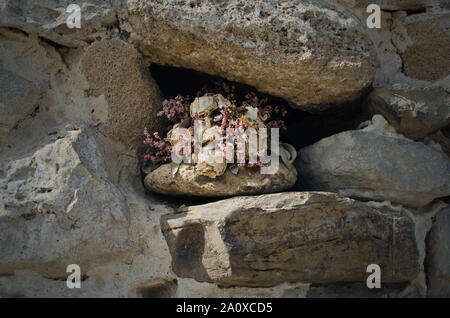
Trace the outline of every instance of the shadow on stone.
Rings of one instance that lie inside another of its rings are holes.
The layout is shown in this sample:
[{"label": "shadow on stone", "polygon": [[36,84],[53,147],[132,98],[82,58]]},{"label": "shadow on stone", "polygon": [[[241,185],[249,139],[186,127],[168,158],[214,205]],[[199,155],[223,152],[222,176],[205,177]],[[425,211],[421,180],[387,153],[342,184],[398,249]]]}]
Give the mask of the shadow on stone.
[{"label": "shadow on stone", "polygon": [[176,236],[174,235],[172,231],[165,231],[164,228],[169,228],[169,226],[166,219],[162,218],[161,222],[164,236],[169,244],[168,244],[172,258],[172,269],[178,276],[183,278],[194,277],[199,281],[209,281],[209,277],[202,263],[202,260],[205,249],[205,230],[201,224],[193,224],[184,228],[180,229]]},{"label": "shadow on stone", "polygon": [[175,296],[177,289],[177,280],[175,279],[171,281],[161,279],[160,281],[153,282],[152,284],[138,287],[137,290],[137,294],[144,298],[167,298]]}]

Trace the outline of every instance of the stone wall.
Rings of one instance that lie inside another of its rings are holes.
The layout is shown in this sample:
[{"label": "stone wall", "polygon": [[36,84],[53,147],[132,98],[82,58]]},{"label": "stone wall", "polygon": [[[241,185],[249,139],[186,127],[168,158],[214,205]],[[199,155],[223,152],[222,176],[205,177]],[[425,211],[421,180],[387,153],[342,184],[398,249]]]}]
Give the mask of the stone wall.
[{"label": "stone wall", "polygon": [[[241,297],[450,297],[449,212],[450,180],[449,19],[450,11],[443,0],[372,1],[381,5],[381,29],[368,29],[365,23],[367,1],[177,1],[20,1],[0,1],[0,297],[62,296],[67,297]],[[372,120],[355,129],[339,132],[301,149],[296,164],[299,181],[289,192],[231,198],[204,204],[191,204],[188,199],[173,200],[146,191],[141,170],[142,134],[144,127],[157,130],[167,124],[156,116],[164,97],[148,68],[153,63],[188,68],[256,87],[258,91],[282,98],[293,108],[328,117],[340,114],[349,103],[356,103]],[[382,289],[366,289],[366,266],[372,262],[381,265]],[[79,263],[82,273],[82,289],[66,288],[66,266]],[[74,2],[81,6],[81,29],[69,29],[66,24],[68,4]]]}]

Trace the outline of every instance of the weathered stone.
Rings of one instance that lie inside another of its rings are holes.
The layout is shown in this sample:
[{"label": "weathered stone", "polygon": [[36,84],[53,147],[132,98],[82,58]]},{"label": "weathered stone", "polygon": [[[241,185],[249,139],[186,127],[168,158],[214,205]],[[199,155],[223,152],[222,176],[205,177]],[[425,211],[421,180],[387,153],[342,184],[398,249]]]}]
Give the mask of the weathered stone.
[{"label": "weathered stone", "polygon": [[[0,152],[0,296],[43,297],[86,297],[101,296],[132,297],[139,296],[141,286],[155,286],[160,279],[172,280],[176,277],[166,271],[170,264],[170,257],[163,237],[160,233],[159,216],[172,210],[146,196],[139,178],[139,168],[136,160],[125,147],[115,144],[100,135],[95,138],[84,131],[70,129],[41,139],[39,144],[30,149],[11,148],[9,152]],[[68,264],[80,264],[82,279],[82,289],[68,289],[66,285]]]},{"label": "weathered stone", "polygon": [[320,111],[330,107],[332,103],[341,103],[356,99],[373,80],[375,63],[370,54],[370,44],[364,32],[365,27],[344,7],[325,2],[291,1],[278,2],[256,1],[244,3],[240,1],[198,2],[176,2],[138,1],[127,1],[129,14],[125,28],[130,34],[130,40],[143,52],[148,54],[154,62],[193,69],[251,85],[263,92],[282,97],[290,101],[294,107],[300,107],[309,111]]},{"label": "weathered stone", "polygon": [[0,28],[0,139],[11,134],[15,130],[20,130],[27,119],[33,117],[39,112],[44,112],[44,99],[50,87],[50,80],[52,73],[57,71],[58,67],[62,64],[58,59],[59,55],[50,49],[48,45],[40,40],[37,36],[31,35],[27,36],[22,33],[15,30]]},{"label": "weathered stone", "polygon": [[157,193],[171,195],[182,195],[204,197],[223,197],[239,195],[259,194],[283,191],[291,188],[295,183],[297,179],[297,174],[296,170],[292,165],[286,166],[280,161],[278,171],[274,174],[261,174],[259,167],[250,168],[248,167],[240,167],[238,173],[234,174],[229,168],[223,174],[213,179],[207,176],[201,175],[197,172],[195,165],[185,164],[181,164],[178,169],[175,175],[172,174],[172,164],[165,164],[159,167],[147,175],[144,182],[146,187],[150,190]]},{"label": "weathered stone", "polygon": [[70,13],[66,11],[70,4],[77,4],[71,0],[53,1],[39,1],[27,0],[18,2],[13,0],[5,0],[0,6],[0,26],[16,28],[28,33],[35,33],[42,37],[64,46],[69,47],[77,47],[86,45],[91,41],[101,38],[106,38],[108,33],[112,33],[107,27],[117,23],[118,10],[121,4],[121,0],[115,0],[106,2],[101,0],[85,0],[81,3],[77,3],[80,6],[80,13],[81,23],[80,28],[69,28],[66,23]]},{"label": "weathered stone", "polygon": [[373,200],[389,201],[415,207],[423,206],[437,198],[450,195],[450,159],[442,151],[388,132],[382,134],[377,131],[371,131],[374,127],[370,126],[362,130],[348,131],[325,138],[314,144],[300,150],[298,159],[296,163],[299,173],[299,189],[306,190],[331,191],[336,192],[343,196]]},{"label": "weathered stone", "polygon": [[412,279],[419,273],[418,251],[415,239],[414,223],[407,215],[383,209],[375,209],[364,203],[330,193],[318,192],[290,192],[248,197],[238,197],[198,206],[192,206],[178,214],[164,216],[161,220],[162,228],[172,255],[172,268],[179,277],[190,277],[200,281],[214,282],[221,285],[254,286],[270,286],[285,282],[321,283],[332,282],[363,281],[367,279],[366,269],[369,264],[379,264],[382,270],[382,282],[404,282]]},{"label": "weathered stone", "polygon": [[440,130],[430,135],[426,136],[423,140],[424,143],[440,148],[442,151],[446,153],[449,158],[450,156],[450,125],[448,128],[444,130]]},{"label": "weathered stone", "polygon": [[[385,0],[376,1],[383,8],[381,29],[368,29],[365,24],[367,0],[309,1],[165,1],[81,1],[81,29],[69,29],[66,24],[69,1],[0,0],[0,105],[0,272],[0,297],[193,297],[301,297],[315,295],[341,296],[346,293],[335,280],[344,263],[342,255],[338,260],[338,268],[330,267],[334,259],[325,259],[313,268],[318,277],[326,269],[329,281],[310,284],[282,283],[268,288],[228,287],[175,276],[170,265],[172,261],[160,225],[160,216],[174,211],[169,205],[144,190],[136,152],[142,128],[147,125],[151,129],[158,126],[153,110],[160,105],[157,90],[147,70],[148,60],[200,70],[250,84],[266,92],[289,99],[292,105],[315,112],[330,108],[330,103],[340,103],[356,98],[373,80],[375,52],[381,68],[376,71],[375,87],[388,87],[400,81],[423,87],[431,84],[405,75],[427,80],[436,80],[449,91],[446,31],[448,6],[445,1]],[[437,217],[425,247],[425,234],[431,227],[430,213],[406,214],[414,220],[419,259],[421,274],[411,282],[417,267],[405,262],[416,260],[415,245],[411,243],[410,219],[402,213],[394,213],[381,208],[385,203],[370,202],[353,210],[352,224],[380,224],[362,234],[361,226],[340,231],[369,240],[381,237],[379,250],[390,250],[394,259],[402,263],[400,285],[426,286],[423,270],[428,274],[429,296],[439,296],[446,287],[444,253],[441,218]],[[71,263],[81,264],[82,288],[69,289],[66,285],[66,266]],[[271,229],[297,225],[294,217],[293,224],[280,222],[261,232],[247,231],[263,243],[280,236]],[[448,150],[448,133],[443,128],[423,140],[428,144]],[[354,295],[367,295],[364,285],[365,267],[352,270],[362,276],[359,283],[345,283]],[[310,222],[301,228],[313,238],[335,220],[328,215],[309,233]],[[395,138],[400,136],[381,122],[371,133],[381,132]],[[261,272],[265,286],[280,278],[274,271]],[[354,128],[350,123],[330,130],[320,130],[325,135]],[[301,135],[316,133],[317,127],[308,121]],[[351,242],[347,260],[361,251],[355,243]],[[185,251],[185,259],[194,263],[199,251]],[[235,228],[227,222],[234,234],[247,235],[238,221]],[[273,252],[271,263],[286,263],[282,255]],[[339,248],[329,252],[326,246],[336,241],[329,241],[322,252],[331,255],[339,254]],[[310,254],[317,259],[322,250],[318,247]],[[329,206],[337,206],[341,216],[342,205],[333,201]],[[387,293],[375,293],[379,297],[390,296],[390,283]],[[423,165],[423,159],[415,157],[416,166]],[[260,221],[247,216],[256,224],[265,223],[265,217]],[[377,212],[364,212],[369,204]],[[370,260],[354,257],[357,264]],[[319,212],[308,212],[308,221]],[[407,172],[413,180],[416,170]],[[289,274],[285,280],[298,280]],[[393,259],[383,254],[386,263]],[[290,266],[285,272],[299,270]],[[333,125],[326,118],[323,125]],[[376,234],[371,239],[367,232]]]},{"label": "weathered stone", "polygon": [[[86,50],[61,48],[33,34],[26,34],[14,29],[0,28],[0,63],[2,68],[31,83],[40,93],[37,110],[28,116],[6,135],[0,135],[0,270],[0,297],[131,297],[169,295],[179,297],[208,296],[231,297],[253,295],[257,297],[281,296],[290,285],[256,289],[240,288],[220,289],[217,285],[201,283],[177,277],[170,268],[171,257],[160,229],[160,215],[174,211],[168,205],[148,194],[143,186],[136,153],[127,142],[113,141],[110,134],[103,130],[108,121],[109,102],[100,90],[104,88],[101,82],[96,87],[102,95],[94,96],[82,70],[80,61]],[[81,288],[68,289],[66,285],[66,266],[71,263],[80,264],[82,277]],[[124,84],[122,94],[133,96],[130,86]],[[67,215],[68,203],[73,202],[74,192],[79,196]],[[161,282],[172,282],[177,279],[179,288]],[[107,61],[109,50],[105,49],[102,53]],[[299,294],[303,295],[308,286],[304,285]],[[131,105],[124,102],[123,111]],[[136,116],[143,114],[133,109]],[[130,59],[135,57],[130,50]],[[102,40],[102,47],[108,47]]]},{"label": "weathered stone", "polygon": [[96,42],[88,47],[81,60],[81,70],[89,82],[91,93],[96,96],[103,95],[108,103],[107,116],[106,122],[99,129],[106,135],[135,147],[142,145],[142,137],[145,126],[151,131],[157,131],[161,126],[160,120],[158,121],[157,113],[162,102],[162,96],[146,65],[137,51],[133,47],[119,39],[115,39]]},{"label": "weathered stone", "polygon": [[162,280],[155,280],[149,284],[145,284],[137,289],[137,293],[144,298],[167,298],[174,297],[176,293],[177,287],[176,279],[171,281],[160,279]]},{"label": "weathered stone", "polygon": [[7,70],[0,69],[0,133],[6,133],[14,127],[27,116],[32,114],[38,104],[39,92],[33,83],[14,73]]},{"label": "weathered stone", "polygon": [[378,89],[373,91],[370,96],[370,108],[372,112],[382,114],[396,130],[398,132],[410,138],[415,139],[421,138],[449,124],[450,124],[450,95],[443,89],[438,87],[434,88],[417,88],[406,86],[408,87],[402,87],[390,89]]},{"label": "weathered stone", "polygon": [[110,261],[115,257],[124,259],[130,250],[126,243],[128,218],[124,198],[116,186],[106,181],[106,173],[99,154],[95,152],[96,147],[95,142],[80,131],[69,131],[63,138],[52,141],[50,136],[48,143],[38,150],[16,158],[2,161],[0,181],[0,241],[9,243],[0,245],[0,272],[13,274],[15,270],[26,269],[36,271],[47,277],[65,277],[66,265],[74,263],[80,265],[86,272],[95,263],[100,264]]},{"label": "weathered stone", "polygon": [[395,19],[392,42],[397,47],[402,58],[404,71],[406,75],[416,79],[431,81],[439,80],[449,75],[450,65],[450,60],[447,55],[450,50],[450,34],[448,31],[448,22],[450,17],[450,13],[445,11],[441,11],[434,13],[408,15],[405,13]]},{"label": "weathered stone", "polygon": [[427,237],[426,243],[427,245],[425,264],[427,275],[427,285],[428,289],[427,296],[432,297],[450,297],[450,208],[448,207],[441,210],[436,216],[431,230]]}]

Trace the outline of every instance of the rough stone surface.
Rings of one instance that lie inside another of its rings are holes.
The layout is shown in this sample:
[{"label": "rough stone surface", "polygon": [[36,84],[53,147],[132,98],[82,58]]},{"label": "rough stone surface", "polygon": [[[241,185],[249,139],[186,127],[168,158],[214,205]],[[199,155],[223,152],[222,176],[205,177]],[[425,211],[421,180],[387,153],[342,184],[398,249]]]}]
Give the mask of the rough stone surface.
[{"label": "rough stone surface", "polygon": [[430,146],[391,134],[389,135],[363,130],[356,130],[341,133],[325,138],[314,144],[299,150],[299,155],[296,163],[299,173],[299,187],[303,190],[333,191],[345,196],[374,200],[386,200],[414,207],[424,206],[436,198],[443,197],[450,195],[450,160],[443,152]]},{"label": "rough stone surface", "polygon": [[292,1],[278,2],[254,1],[246,3],[239,1],[224,1],[216,2],[202,1],[190,3],[184,2],[128,1],[129,14],[127,31],[131,33],[130,38],[142,52],[147,52],[155,62],[194,69],[254,86],[261,91],[285,98],[294,105],[310,111],[318,111],[328,108],[330,103],[341,103],[358,98],[363,89],[369,86],[373,79],[375,63],[370,54],[370,44],[363,31],[364,26],[348,11],[342,7],[329,3],[318,3],[303,1]]},{"label": "rough stone surface", "polygon": [[[136,296],[139,288],[153,285],[155,274],[171,280],[171,275],[166,272],[168,264],[164,264],[164,258],[169,259],[159,228],[158,216],[163,212],[172,210],[145,197],[143,187],[137,183],[139,170],[136,162],[123,148],[99,137],[95,138],[80,130],[69,130],[54,136],[48,136],[37,149],[24,153],[13,150],[2,155],[0,171],[0,215],[1,241],[9,244],[0,244],[0,294],[4,296],[12,295],[21,296],[51,295],[70,296]],[[77,291],[65,288],[66,268],[70,264],[78,264],[81,268],[83,288]],[[149,203],[156,212],[152,215],[148,215]],[[20,287],[27,280],[32,289]]]},{"label": "rough stone surface", "polygon": [[[113,256],[120,257],[124,253],[128,219],[123,196],[117,188],[104,180],[106,173],[95,148],[95,144],[79,131],[70,131],[60,139],[49,137],[49,142],[36,151],[8,161],[3,161],[1,166],[2,176],[0,180],[1,241],[10,243],[1,245],[0,250],[1,259],[0,272],[5,273],[24,268],[32,269],[48,277],[65,277],[65,265],[73,263],[77,263],[86,270],[94,263],[90,260],[95,254],[95,263],[101,264]],[[91,228],[90,232],[85,232],[86,228]],[[95,193],[95,201],[91,195]]]},{"label": "rough stone surface", "polygon": [[390,89],[378,89],[373,91],[370,95],[370,107],[373,113],[381,113],[398,132],[410,138],[415,139],[422,138],[437,130],[450,124],[450,95],[443,89],[438,87],[422,88],[416,88],[407,86]]},{"label": "rough stone surface", "polygon": [[0,133],[5,133],[16,127],[17,124],[27,116],[31,115],[35,109],[38,103],[39,93],[33,83],[8,70],[0,70]]},{"label": "rough stone surface", "polygon": [[102,0],[85,0],[79,4],[81,11],[81,29],[69,28],[66,23],[70,13],[65,11],[69,5],[76,3],[70,0],[54,1],[56,0],[42,1],[25,0],[20,2],[13,0],[5,0],[0,6],[0,25],[21,30],[28,33],[34,33],[51,41],[67,47],[78,47],[87,45],[91,42],[99,38],[107,38],[108,30],[112,25],[117,24],[117,14],[122,1],[116,0],[106,2]]},{"label": "rough stone surface", "polygon": [[[281,296],[290,289],[298,297],[305,297],[308,285],[286,284],[269,288],[232,288],[222,289],[215,285],[177,277],[170,269],[171,257],[160,229],[160,216],[174,211],[171,207],[147,194],[143,186],[135,150],[117,134],[113,136],[103,127],[107,124],[126,131],[125,122],[114,124],[114,109],[107,100],[109,86],[100,79],[98,84],[87,80],[81,62],[86,54],[97,60],[95,49],[64,49],[48,43],[35,34],[25,34],[14,29],[0,28],[0,63],[2,69],[36,88],[40,95],[36,102],[37,110],[29,115],[23,112],[24,117],[14,124],[15,128],[0,133],[0,251],[0,297],[162,297],[166,296],[181,297],[241,297],[251,295],[255,297]],[[106,62],[121,71],[122,62],[136,70],[136,55],[126,46],[114,41],[101,41],[92,47],[112,48],[100,52]],[[82,289],[68,289],[66,285],[66,266],[72,263],[81,264]],[[143,87],[124,84],[113,86],[123,95],[133,99]],[[111,59],[118,57],[117,51],[130,53],[127,61],[122,54],[115,64]],[[133,110],[137,123],[143,113]],[[91,91],[91,86],[98,88],[98,96]],[[22,112],[26,105],[21,106],[13,114]],[[134,129],[134,122],[130,120],[128,129]],[[97,71],[104,72],[104,66],[99,65]],[[124,103],[123,110],[132,106]]]},{"label": "rough stone surface", "polygon": [[[65,53],[32,34],[28,35],[10,29],[0,28],[0,63],[2,68],[39,92],[39,98],[35,100],[37,109],[30,116],[23,112],[24,117],[17,122],[14,128],[0,134],[0,297],[65,297],[98,296],[133,297],[142,295],[137,290],[155,285],[162,279],[171,281],[177,277],[168,270],[170,264],[170,255],[159,227],[159,215],[173,211],[169,207],[145,195],[135,151],[129,144],[121,144],[97,130],[108,119],[108,103],[103,96],[88,96],[89,84],[80,71],[80,62],[85,50],[75,50]],[[66,266],[73,263],[81,265],[82,289],[68,289],[66,285]],[[27,104],[18,105],[16,115],[27,109]],[[131,86],[122,85],[128,89],[123,94],[136,95]],[[32,91],[22,91],[23,96]]]},{"label": "rough stone surface", "polygon": [[450,297],[450,208],[446,208],[441,210],[435,217],[432,228],[426,240],[427,246],[427,256],[425,263],[427,273],[428,287],[428,291],[427,295],[430,297]]},{"label": "rough stone surface", "polygon": [[342,198],[333,193],[313,192],[290,192],[248,197],[239,197],[202,205],[189,207],[182,213],[164,216],[162,220],[162,230],[167,240],[172,257],[172,267],[177,276],[190,277],[200,281],[211,281],[223,285],[252,286],[269,286],[285,282],[319,283],[347,281],[365,281],[367,277],[365,272],[368,264],[375,263],[380,265],[384,274],[382,280],[386,282],[399,282],[411,280],[417,275],[419,270],[417,249],[413,222],[407,215],[390,211],[373,209],[363,203],[346,198]]},{"label": "rough stone surface", "polygon": [[142,136],[145,126],[151,131],[159,130],[156,113],[161,108],[162,97],[156,84],[152,78],[146,65],[137,51],[133,47],[119,39],[115,39],[96,42],[88,47],[80,62],[82,71],[90,85],[90,93],[95,96],[103,95],[108,105],[107,119],[100,129],[103,133],[117,140],[135,147],[142,145]]},{"label": "rough stone surface", "polygon": [[295,183],[297,179],[297,171],[292,165],[286,166],[280,162],[278,171],[274,174],[261,174],[258,167],[253,168],[243,167],[239,167],[239,171],[236,175],[228,168],[223,175],[213,179],[196,173],[195,166],[187,164],[181,164],[175,176],[172,173],[172,164],[166,164],[161,166],[147,175],[145,179],[145,184],[148,189],[154,192],[162,194],[207,197],[225,197],[239,195],[259,194],[263,193],[278,192],[290,189]]},{"label": "rough stone surface", "polygon": [[424,143],[434,146],[440,149],[447,154],[448,157],[450,157],[450,127],[446,127],[448,128],[444,130],[440,130],[433,134],[426,136],[423,140]]},{"label": "rough stone surface", "polygon": [[[450,12],[440,11],[435,13],[410,15],[404,13],[395,19],[394,29],[399,31],[394,33],[393,42],[398,49],[402,58],[404,71],[405,75],[421,80],[432,81],[441,79],[449,75],[450,71],[450,60],[447,55],[450,50],[450,37],[449,26]],[[406,33],[402,34],[403,29]]]}]

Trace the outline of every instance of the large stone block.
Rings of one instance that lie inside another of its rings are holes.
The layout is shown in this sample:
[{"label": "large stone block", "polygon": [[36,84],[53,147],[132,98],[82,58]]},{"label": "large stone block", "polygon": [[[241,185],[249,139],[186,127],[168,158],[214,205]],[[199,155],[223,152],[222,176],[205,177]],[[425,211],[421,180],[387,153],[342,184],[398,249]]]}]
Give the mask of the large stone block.
[{"label": "large stone block", "polygon": [[12,274],[21,269],[34,271],[46,277],[57,278],[66,278],[66,266],[73,263],[80,265],[84,273],[93,267],[117,260],[123,260],[136,251],[127,244],[128,237],[129,210],[122,192],[108,180],[102,157],[99,152],[95,140],[79,130],[70,130],[61,138],[49,137],[45,144],[33,151],[29,151],[10,158],[3,158],[0,168],[0,243],[0,274]]},{"label": "large stone block", "polygon": [[407,215],[386,210],[372,208],[366,204],[331,193],[319,192],[289,192],[256,196],[238,197],[203,205],[189,207],[182,213],[164,216],[160,222],[172,256],[172,269],[179,277],[190,277],[200,281],[213,282],[222,285],[255,286],[270,286],[285,282],[322,283],[332,282],[365,281],[368,275],[365,270],[369,264],[380,264],[383,282],[402,282],[412,280],[419,272],[418,250],[416,245],[414,223]]},{"label": "large stone block", "polygon": [[233,1],[162,2],[158,1],[127,1],[129,17],[123,26],[131,34],[130,38],[142,52],[147,53],[154,62],[193,69],[251,85],[264,92],[287,99],[296,107],[315,112],[329,108],[332,103],[341,103],[358,98],[363,90],[371,84],[374,76],[375,62],[370,52],[370,43],[365,33],[366,27],[345,8],[334,3],[302,1],[257,1],[245,2],[233,0]]}]

